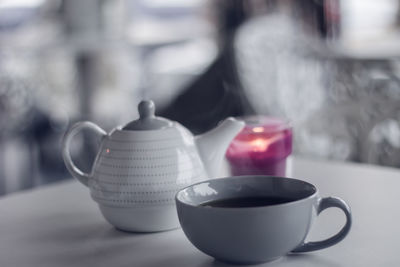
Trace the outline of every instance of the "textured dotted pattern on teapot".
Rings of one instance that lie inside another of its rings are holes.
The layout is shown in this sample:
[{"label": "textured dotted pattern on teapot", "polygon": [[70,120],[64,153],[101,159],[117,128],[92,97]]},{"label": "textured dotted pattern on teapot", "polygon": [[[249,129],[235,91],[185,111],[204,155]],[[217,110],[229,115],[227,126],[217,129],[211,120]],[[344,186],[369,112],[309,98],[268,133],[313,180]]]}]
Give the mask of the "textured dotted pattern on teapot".
[{"label": "textured dotted pattern on teapot", "polygon": [[161,205],[174,204],[174,198],[177,191],[186,186],[203,180],[207,177],[192,136],[188,131],[176,122],[174,127],[168,128],[156,131],[125,131],[117,129],[105,138],[103,142],[93,168],[92,178],[89,182],[92,198],[103,205],[128,207]]}]

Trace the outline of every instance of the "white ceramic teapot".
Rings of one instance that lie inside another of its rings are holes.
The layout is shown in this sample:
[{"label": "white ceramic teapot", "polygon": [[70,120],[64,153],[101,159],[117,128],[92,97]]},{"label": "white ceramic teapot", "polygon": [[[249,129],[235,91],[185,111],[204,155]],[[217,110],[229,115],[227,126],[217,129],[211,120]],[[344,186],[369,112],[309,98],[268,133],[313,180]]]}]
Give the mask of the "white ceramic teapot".
[{"label": "white ceramic teapot", "polygon": [[[188,130],[178,123],[154,115],[155,108],[153,101],[143,101],[138,105],[140,118],[127,124],[123,127],[117,127],[108,134],[98,126],[90,122],[79,122],[66,132],[63,142],[63,156],[66,166],[70,173],[82,183],[90,188],[92,199],[97,202],[104,217],[113,225],[122,230],[138,232],[150,232],[179,228],[174,199],[177,190],[208,178],[216,178],[226,150],[231,141],[243,127],[244,123],[231,118],[226,119],[216,128],[205,134],[194,137]],[[85,173],[77,168],[72,161],[69,150],[72,137],[84,128],[93,131],[103,137],[91,173]]]}]

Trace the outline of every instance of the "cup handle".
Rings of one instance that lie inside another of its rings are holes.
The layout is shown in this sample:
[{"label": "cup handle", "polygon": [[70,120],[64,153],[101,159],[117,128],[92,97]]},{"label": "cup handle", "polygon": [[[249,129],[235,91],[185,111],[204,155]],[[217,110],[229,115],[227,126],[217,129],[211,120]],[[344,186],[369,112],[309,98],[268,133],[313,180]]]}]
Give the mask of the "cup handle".
[{"label": "cup handle", "polygon": [[342,229],[338,233],[331,237],[322,241],[312,242],[303,243],[293,250],[292,252],[296,253],[307,252],[323,249],[334,245],[341,241],[346,237],[350,230],[352,223],[352,218],[350,208],[342,199],[334,197],[328,197],[320,200],[318,205],[317,212],[318,215],[324,210],[331,207],[335,207],[341,209],[345,214],[346,218],[346,222]]},{"label": "cup handle", "polygon": [[65,164],[70,173],[79,181],[86,186],[88,186],[88,182],[91,175],[80,170],[73,162],[71,158],[70,151],[70,146],[72,139],[77,133],[83,129],[91,130],[96,133],[102,136],[102,137],[107,135],[105,131],[95,124],[91,122],[87,121],[82,121],[84,122],[79,122],[75,124],[68,130],[64,136],[63,140],[62,149],[62,153]]}]

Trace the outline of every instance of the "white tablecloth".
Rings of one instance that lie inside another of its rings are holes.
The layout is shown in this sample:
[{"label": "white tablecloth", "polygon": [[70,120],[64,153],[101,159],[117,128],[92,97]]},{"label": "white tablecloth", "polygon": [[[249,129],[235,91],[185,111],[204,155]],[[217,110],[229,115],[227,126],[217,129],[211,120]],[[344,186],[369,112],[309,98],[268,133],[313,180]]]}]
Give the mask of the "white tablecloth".
[{"label": "white tablecloth", "polygon": [[[180,229],[167,232],[151,234],[131,234],[117,231],[103,219],[95,203],[91,200],[87,188],[74,180],[7,196],[0,199],[0,267],[86,266],[107,267],[127,266],[132,267],[141,266],[145,267],[158,266],[227,266],[200,252],[189,243]],[[293,163],[293,176],[312,182],[319,188],[321,196],[337,196],[346,200],[352,209],[354,223],[349,236],[336,246],[311,253],[287,256],[265,266],[400,266],[400,171],[395,169],[356,164],[327,162],[302,159],[295,159]],[[322,213],[313,227],[310,239],[320,239],[335,233],[344,224],[344,216],[338,209],[330,209]]]}]

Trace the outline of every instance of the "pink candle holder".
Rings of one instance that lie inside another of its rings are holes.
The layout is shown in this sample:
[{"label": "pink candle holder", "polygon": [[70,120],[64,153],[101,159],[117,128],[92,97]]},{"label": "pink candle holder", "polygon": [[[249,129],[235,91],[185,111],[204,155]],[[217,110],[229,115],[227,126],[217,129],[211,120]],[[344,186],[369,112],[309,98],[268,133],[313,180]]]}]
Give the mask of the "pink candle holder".
[{"label": "pink candle holder", "polygon": [[264,116],[249,116],[249,117],[240,118],[245,121],[246,125],[243,130],[239,133],[231,143],[227,151],[226,156],[229,163],[232,175],[264,175],[285,176],[287,167],[287,158],[292,152],[292,128],[290,124],[287,120]]}]

